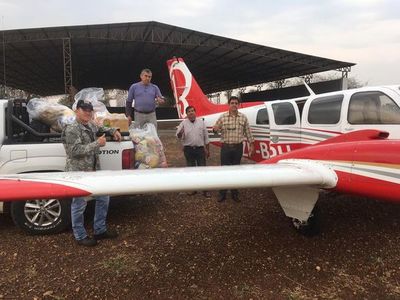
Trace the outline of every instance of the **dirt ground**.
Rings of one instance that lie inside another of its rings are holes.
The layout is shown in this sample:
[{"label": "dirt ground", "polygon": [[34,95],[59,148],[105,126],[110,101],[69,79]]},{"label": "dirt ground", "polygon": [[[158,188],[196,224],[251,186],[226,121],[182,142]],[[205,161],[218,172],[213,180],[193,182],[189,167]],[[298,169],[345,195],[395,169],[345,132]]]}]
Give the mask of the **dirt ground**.
[{"label": "dirt ground", "polygon": [[[304,237],[295,232],[270,189],[241,190],[241,203],[236,203],[229,199],[226,203],[217,203],[217,192],[212,192],[214,198],[206,199],[200,194],[192,196],[182,193],[159,194],[114,198],[109,212],[108,225],[119,230],[120,236],[117,240],[102,241],[95,249],[77,246],[73,239],[71,231],[52,236],[28,236],[14,226],[9,215],[0,215],[1,242],[0,247],[0,298],[39,299],[227,299],[400,299],[400,205],[377,202],[373,200],[342,195],[322,194],[319,201],[320,217],[320,234],[314,237]],[[167,157],[171,166],[184,166],[183,155],[175,140],[164,133],[162,139],[166,148]],[[219,149],[213,148],[209,165],[217,165],[219,160]],[[87,217],[89,229],[93,225]]]}]

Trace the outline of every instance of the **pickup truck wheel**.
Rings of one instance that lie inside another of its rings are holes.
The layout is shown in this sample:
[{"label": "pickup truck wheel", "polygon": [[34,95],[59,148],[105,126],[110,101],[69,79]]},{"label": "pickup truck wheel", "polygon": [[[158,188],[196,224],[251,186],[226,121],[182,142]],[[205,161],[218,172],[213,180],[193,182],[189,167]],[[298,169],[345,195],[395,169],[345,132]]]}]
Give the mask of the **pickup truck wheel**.
[{"label": "pickup truck wheel", "polygon": [[305,236],[309,236],[309,237],[317,235],[319,232],[318,211],[315,206],[307,221],[302,221],[298,219],[294,218],[292,218],[292,224],[296,231],[301,234]]},{"label": "pickup truck wheel", "polygon": [[30,234],[51,234],[60,232],[66,229],[70,223],[70,208],[71,200],[65,199],[60,200],[58,199],[45,199],[47,200],[38,199],[36,200],[11,202],[11,215],[14,222],[18,227]]}]

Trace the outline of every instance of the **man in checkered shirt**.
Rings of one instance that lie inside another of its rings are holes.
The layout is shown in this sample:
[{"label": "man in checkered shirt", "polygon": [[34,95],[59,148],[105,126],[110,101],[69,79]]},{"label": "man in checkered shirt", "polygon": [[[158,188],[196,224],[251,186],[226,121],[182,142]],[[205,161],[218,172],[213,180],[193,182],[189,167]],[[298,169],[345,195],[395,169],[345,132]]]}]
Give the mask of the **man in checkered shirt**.
[{"label": "man in checkered shirt", "polygon": [[[243,154],[243,140],[246,138],[249,143],[249,157],[253,156],[254,148],[254,139],[251,133],[248,120],[246,116],[238,111],[239,102],[239,98],[235,96],[231,96],[228,101],[229,107],[229,111],[221,115],[213,127],[214,133],[221,132],[221,141],[222,145],[221,150],[221,165],[239,165]],[[226,199],[227,190],[220,190],[220,196],[218,201],[223,203]],[[232,199],[239,203],[238,190],[234,189],[231,191]]]}]

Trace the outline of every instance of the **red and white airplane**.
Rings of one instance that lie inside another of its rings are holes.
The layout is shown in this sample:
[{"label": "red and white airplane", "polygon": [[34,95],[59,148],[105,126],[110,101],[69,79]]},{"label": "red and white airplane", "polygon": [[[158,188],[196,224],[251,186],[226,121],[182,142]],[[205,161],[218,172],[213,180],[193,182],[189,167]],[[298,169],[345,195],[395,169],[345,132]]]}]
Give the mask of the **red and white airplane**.
[{"label": "red and white airplane", "polygon": [[[374,129],[389,132],[390,139],[400,139],[400,86],[367,87],[358,89],[344,90],[316,95],[307,87],[312,95],[294,99],[259,102],[242,103],[240,111],[246,115],[249,121],[255,141],[256,154],[251,158],[256,161],[261,161],[295,150],[300,149],[349,132],[366,129]],[[209,131],[209,135],[213,143],[218,145],[219,137],[212,132],[212,128],[221,113],[228,110],[228,104],[214,104],[208,100],[201,89],[182,58],[174,58],[167,62],[179,116],[181,119],[186,117],[185,108],[190,105],[195,107],[197,116],[203,117]],[[247,156],[248,145],[244,144],[244,151]]]},{"label": "red and white airplane", "polygon": [[[400,201],[399,185],[400,181],[400,140],[393,140],[400,138],[400,86],[370,87],[340,91],[316,95],[307,87],[311,96],[294,99],[260,102],[243,103],[240,111],[248,117],[252,132],[255,137],[255,155],[250,158],[263,164],[275,164],[281,162],[291,162],[296,164],[305,159],[322,164],[335,172],[337,179],[334,189],[339,192],[354,194],[389,201]],[[228,110],[228,104],[220,105],[211,103],[204,94],[189,70],[182,58],[173,58],[167,62],[177,107],[180,118],[185,117],[185,108],[190,105],[195,107],[198,116],[203,117],[213,143],[218,145],[219,137],[212,132],[212,128],[221,113]],[[309,187],[287,187],[273,187],[276,195],[287,216],[292,217],[297,228],[307,228],[309,224],[306,220],[310,216],[318,197],[316,190]],[[245,142],[243,151],[247,154],[248,146]],[[295,178],[287,178],[287,186]],[[306,215],[301,215],[301,210]]]},{"label": "red and white airplane", "polygon": [[[272,187],[286,215],[292,219],[295,226],[300,232],[306,233],[313,230],[315,215],[314,208],[318,198],[320,189],[325,189],[365,196],[388,201],[400,201],[400,141],[388,139],[389,134],[397,138],[400,133],[400,96],[399,85],[390,87],[368,88],[336,92],[299,99],[243,104],[241,111],[247,115],[257,142],[255,159],[260,164],[234,166],[112,171],[57,173],[40,173],[5,175],[0,176],[0,201],[13,201],[33,199],[66,198],[75,196],[120,195],[180,191],[223,189],[238,188]],[[184,117],[184,109],[189,105],[195,106],[198,115],[203,117],[208,127],[213,125],[220,113],[227,110],[227,105],[216,105],[209,102],[192,76],[182,59],[171,59],[168,63],[172,86],[180,113],[180,117]],[[367,101],[370,109],[363,110]],[[218,137],[212,136],[215,143]]]}]

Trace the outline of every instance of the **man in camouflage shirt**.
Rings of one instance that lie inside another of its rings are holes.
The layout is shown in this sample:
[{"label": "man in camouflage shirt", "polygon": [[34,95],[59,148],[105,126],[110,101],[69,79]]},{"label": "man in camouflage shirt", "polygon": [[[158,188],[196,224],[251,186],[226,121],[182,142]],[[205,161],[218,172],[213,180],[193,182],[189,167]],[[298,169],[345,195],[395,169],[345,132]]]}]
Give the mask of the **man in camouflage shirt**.
[{"label": "man in camouflage shirt", "polygon": [[[93,107],[91,103],[83,100],[79,100],[76,107],[76,118],[75,122],[65,127],[62,134],[62,140],[67,155],[66,164],[66,171],[95,171],[100,169],[99,156],[99,148],[106,145],[105,133],[111,134],[116,141],[121,141],[121,136],[119,131],[113,128],[98,128],[90,122],[93,116]],[[87,234],[84,225],[84,213],[87,203],[84,197],[77,197],[72,199],[71,208],[71,216],[73,233],[78,245],[89,246],[95,246],[98,239],[113,238],[118,236],[117,232],[107,230],[106,223],[106,219],[109,203],[109,196],[96,196],[96,200],[94,222],[94,238],[90,238]],[[96,134],[100,131],[104,133],[97,138]]]}]

